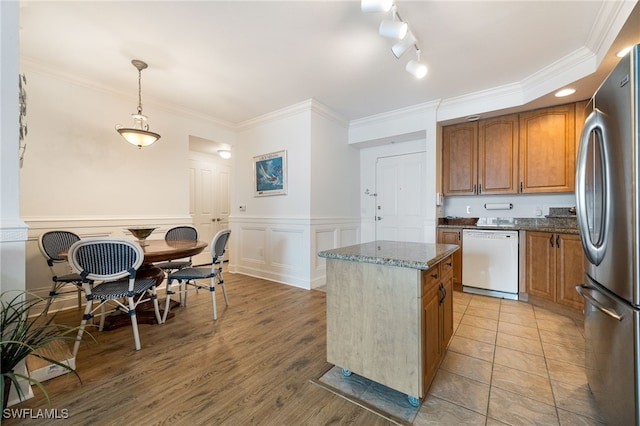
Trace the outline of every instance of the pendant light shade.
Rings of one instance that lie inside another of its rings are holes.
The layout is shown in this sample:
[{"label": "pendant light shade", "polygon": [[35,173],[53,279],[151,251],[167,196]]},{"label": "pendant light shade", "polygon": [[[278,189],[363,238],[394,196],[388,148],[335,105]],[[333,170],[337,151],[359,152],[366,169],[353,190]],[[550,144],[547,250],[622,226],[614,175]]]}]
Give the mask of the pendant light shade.
[{"label": "pendant light shade", "polygon": [[149,131],[149,126],[147,122],[148,118],[142,113],[141,90],[141,71],[149,66],[143,61],[134,59],[132,62],[133,66],[138,70],[138,101],[137,113],[132,114],[133,126],[129,128],[124,127],[119,124],[115,126],[119,134],[128,142],[141,148],[141,147],[150,145],[157,141],[161,136],[157,133]]}]

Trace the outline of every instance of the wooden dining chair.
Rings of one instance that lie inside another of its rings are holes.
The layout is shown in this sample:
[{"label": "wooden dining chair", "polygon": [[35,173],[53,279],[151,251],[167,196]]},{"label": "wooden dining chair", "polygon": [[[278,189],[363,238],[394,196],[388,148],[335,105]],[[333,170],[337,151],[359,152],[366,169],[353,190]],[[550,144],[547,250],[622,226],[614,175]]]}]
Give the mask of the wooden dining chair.
[{"label": "wooden dining chair", "polygon": [[[196,228],[189,226],[177,226],[168,230],[165,235],[165,241],[188,240],[197,241],[198,235]],[[188,259],[174,260],[153,264],[157,267],[168,273],[192,266],[192,260],[190,256]]]},{"label": "wooden dining chair", "polygon": [[[226,307],[229,305],[222,275],[222,268],[224,259],[224,255],[231,232],[230,228],[218,232],[213,238],[210,245],[210,251],[212,258],[212,263],[211,268],[185,268],[172,273],[168,275],[166,290],[167,294],[163,318],[163,323],[166,319],[170,308],[171,295],[179,292],[181,305],[186,307],[187,299],[188,290],[209,289],[212,299],[213,319],[217,321],[217,311],[215,293],[215,286],[218,285],[222,287]],[[196,280],[203,280],[208,278],[209,282],[208,285],[199,284]],[[172,283],[176,281],[177,291],[173,291]]]},{"label": "wooden dining chair", "polygon": [[[46,315],[54,299],[59,296],[65,294],[77,293],[78,303],[78,307],[81,307],[82,293],[82,279],[80,275],[72,271],[66,259],[59,254],[68,251],[72,244],[80,240],[79,236],[73,232],[61,230],[55,230],[42,233],[38,240],[40,251],[45,259],[49,268],[52,280],[52,284],[44,310]],[[69,290],[61,291],[63,287],[73,286],[73,290]],[[66,269],[65,273],[60,274],[64,268]],[[61,266],[62,264],[66,265],[66,268]]]},{"label": "wooden dining chair", "polygon": [[[73,356],[77,354],[87,321],[96,315],[100,316],[99,330],[103,330],[105,315],[118,310],[126,312],[130,315],[136,351],[141,348],[136,315],[136,307],[143,302],[152,300],[154,307],[157,323],[161,324],[162,320],[160,314],[156,291],[157,278],[136,278],[136,274],[144,259],[144,252],[140,245],[131,240],[112,238],[92,238],[78,241],[70,247],[68,255],[70,264],[81,276],[87,303],[73,350]],[[112,310],[101,309],[108,303],[111,303]],[[98,302],[97,307],[92,306],[94,301]],[[100,282],[91,286],[91,281]],[[102,311],[98,314],[94,314],[98,309]]]}]

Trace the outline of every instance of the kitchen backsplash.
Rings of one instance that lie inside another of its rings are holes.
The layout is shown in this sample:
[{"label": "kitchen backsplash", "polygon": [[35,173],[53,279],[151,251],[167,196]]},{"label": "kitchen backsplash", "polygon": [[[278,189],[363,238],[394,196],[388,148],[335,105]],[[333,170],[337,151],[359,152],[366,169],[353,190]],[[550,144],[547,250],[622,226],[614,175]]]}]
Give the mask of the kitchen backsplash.
[{"label": "kitchen backsplash", "polygon": [[[544,219],[548,216],[559,216],[556,209],[566,209],[576,205],[574,193],[559,193],[557,194],[525,194],[497,196],[452,196],[444,197],[443,204],[438,211],[438,217],[452,216],[459,217],[481,217],[533,218]],[[498,205],[506,205],[512,208],[491,210],[484,206],[494,207]]]}]

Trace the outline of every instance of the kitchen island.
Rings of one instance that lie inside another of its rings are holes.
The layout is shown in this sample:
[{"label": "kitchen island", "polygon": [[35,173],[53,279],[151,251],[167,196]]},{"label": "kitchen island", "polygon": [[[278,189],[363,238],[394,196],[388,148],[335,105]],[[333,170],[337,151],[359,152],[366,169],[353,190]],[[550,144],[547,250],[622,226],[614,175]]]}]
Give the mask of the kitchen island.
[{"label": "kitchen island", "polygon": [[452,254],[459,249],[457,245],[386,241],[376,241],[320,252],[318,256],[326,258],[327,342],[327,361],[342,368],[345,375],[355,373],[408,395],[410,403],[417,405],[418,399],[425,396],[453,333],[452,294],[453,289],[452,276],[453,267]]}]

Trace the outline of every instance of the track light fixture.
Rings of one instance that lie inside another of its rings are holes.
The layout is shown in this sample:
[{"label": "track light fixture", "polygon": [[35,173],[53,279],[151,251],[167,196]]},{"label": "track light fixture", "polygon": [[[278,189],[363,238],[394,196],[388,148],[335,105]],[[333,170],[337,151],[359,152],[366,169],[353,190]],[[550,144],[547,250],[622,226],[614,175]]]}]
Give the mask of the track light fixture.
[{"label": "track light fixture", "polygon": [[379,28],[379,35],[400,40],[391,47],[392,54],[398,59],[411,47],[415,48],[417,56],[416,60],[410,60],[406,65],[405,70],[420,79],[427,75],[427,66],[420,62],[420,50],[415,35],[409,30],[408,25],[399,14],[396,6],[393,0],[361,0],[361,8],[363,12],[392,12],[391,19],[386,19],[381,22]]},{"label": "track light fixture", "polygon": [[361,10],[366,13],[383,12],[388,12],[393,5],[393,0],[361,0]]},{"label": "track light fixture", "polygon": [[417,41],[415,37],[411,31],[408,31],[407,35],[400,41],[392,46],[391,49],[395,57],[399,59],[410,47],[414,47],[416,45]]},{"label": "track light fixture", "polygon": [[407,72],[413,75],[417,78],[420,79],[426,76],[428,70],[426,65],[420,62],[420,50],[418,49],[416,50],[417,60],[411,60],[407,63],[406,68]]},{"label": "track light fixture", "polygon": [[392,20],[384,19],[386,20],[381,21],[379,28],[379,34],[385,37],[397,39],[404,39],[407,33],[408,29],[407,23],[398,18],[398,16],[394,6],[392,9]]}]

